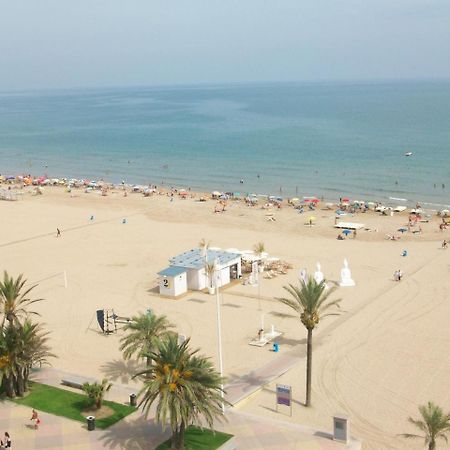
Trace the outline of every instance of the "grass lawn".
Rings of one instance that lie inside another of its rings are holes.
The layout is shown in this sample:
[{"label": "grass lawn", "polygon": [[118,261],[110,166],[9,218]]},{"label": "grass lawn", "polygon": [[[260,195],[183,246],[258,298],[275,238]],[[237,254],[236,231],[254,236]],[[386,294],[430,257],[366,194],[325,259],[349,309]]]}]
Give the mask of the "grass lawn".
[{"label": "grass lawn", "polygon": [[[86,395],[80,394],[39,383],[30,382],[30,392],[26,397],[12,399],[15,403],[33,408],[37,410],[64,417],[86,423],[86,416],[91,414],[95,417],[95,412],[87,414],[84,410],[88,407],[89,403]],[[119,421],[136,410],[136,408],[126,405],[108,401],[102,403],[110,408],[115,412],[111,416],[99,419],[96,418],[96,428],[104,429]]]},{"label": "grass lawn", "polygon": [[[207,429],[206,428],[202,430],[196,427],[191,426],[186,429],[185,436],[185,450],[213,450],[217,449],[222,445],[233,437],[233,435]],[[157,446],[156,450],[170,450],[170,439]]]}]

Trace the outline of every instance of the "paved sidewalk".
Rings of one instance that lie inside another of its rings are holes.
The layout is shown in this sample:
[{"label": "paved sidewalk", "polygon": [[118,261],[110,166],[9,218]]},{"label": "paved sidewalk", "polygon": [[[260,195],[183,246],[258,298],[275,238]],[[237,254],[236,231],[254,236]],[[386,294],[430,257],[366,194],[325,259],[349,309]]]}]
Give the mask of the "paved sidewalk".
[{"label": "paved sidewalk", "polygon": [[[38,431],[31,426],[31,409],[5,400],[0,402],[0,434],[7,430],[11,435],[16,449],[98,450],[102,449],[151,450],[170,436],[170,431],[162,431],[161,427],[143,416],[139,410],[106,430],[97,430],[88,432],[86,424],[40,412],[41,425]],[[226,412],[226,422],[216,424],[216,429],[236,435],[238,450],[277,450],[282,449],[291,450],[356,450],[360,448],[358,442],[353,442],[348,445],[334,442],[327,433],[319,431],[303,426],[265,418],[237,411],[232,408]],[[34,372],[33,380],[60,387],[60,380],[70,374],[55,369],[48,368]],[[108,399],[120,402],[126,402],[130,393],[136,390],[132,387],[114,384],[107,396]]]},{"label": "paved sidewalk", "polygon": [[231,382],[225,386],[226,398],[232,405],[237,405],[236,404],[260,389],[267,384],[276,379],[285,373],[300,361],[300,357],[289,354],[279,354],[263,366],[254,370]]},{"label": "paved sidewalk", "polygon": [[[129,450],[152,450],[160,443],[169,437],[169,431],[163,432],[153,421],[147,420],[138,412],[106,430],[87,431],[86,426],[82,423],[44,413],[39,414],[42,422],[38,430],[33,429],[30,419],[31,415],[31,409],[17,405],[8,401],[0,402],[0,422],[3,430],[9,431],[13,440],[14,448],[31,450],[35,449],[70,450],[114,450],[120,449]],[[335,442],[325,433],[315,431],[304,427],[244,414],[232,411],[228,411],[226,415],[228,421],[222,424],[217,423],[216,429],[235,435],[238,450],[356,450],[360,448],[356,442],[346,445]]]}]

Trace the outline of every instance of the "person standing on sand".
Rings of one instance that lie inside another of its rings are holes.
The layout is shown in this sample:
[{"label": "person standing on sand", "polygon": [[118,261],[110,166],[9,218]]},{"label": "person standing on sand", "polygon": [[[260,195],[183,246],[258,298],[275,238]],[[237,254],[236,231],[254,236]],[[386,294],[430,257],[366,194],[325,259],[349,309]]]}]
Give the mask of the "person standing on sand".
[{"label": "person standing on sand", "polygon": [[57,232],[56,237],[61,237],[61,232],[59,228],[57,228]]}]

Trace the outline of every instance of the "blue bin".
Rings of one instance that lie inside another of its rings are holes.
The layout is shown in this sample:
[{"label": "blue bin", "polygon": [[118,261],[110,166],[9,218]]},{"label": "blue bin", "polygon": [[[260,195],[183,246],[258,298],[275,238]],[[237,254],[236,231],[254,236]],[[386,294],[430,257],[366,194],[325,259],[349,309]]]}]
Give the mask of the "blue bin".
[{"label": "blue bin", "polygon": [[279,344],[277,343],[273,343],[273,350],[274,352],[278,352],[279,350]]}]

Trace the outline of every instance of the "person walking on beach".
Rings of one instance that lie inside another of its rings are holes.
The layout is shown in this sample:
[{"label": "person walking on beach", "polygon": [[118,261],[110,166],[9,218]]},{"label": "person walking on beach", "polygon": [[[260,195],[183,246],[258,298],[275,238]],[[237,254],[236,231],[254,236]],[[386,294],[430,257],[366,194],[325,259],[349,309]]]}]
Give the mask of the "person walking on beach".
[{"label": "person walking on beach", "polygon": [[39,428],[40,420],[37,411],[33,409],[32,411],[32,415],[30,419],[30,420],[34,421],[34,428],[37,430]]},{"label": "person walking on beach", "polygon": [[442,243],[442,247],[443,249],[447,249],[448,248],[448,244],[447,240],[444,240]]},{"label": "person walking on beach", "polygon": [[1,448],[6,448],[4,449],[11,448],[12,448],[12,441],[8,432],[5,432],[3,440],[0,441],[1,443]]},{"label": "person walking on beach", "polygon": [[61,232],[59,228],[57,228],[57,232],[56,237],[61,237]]}]

